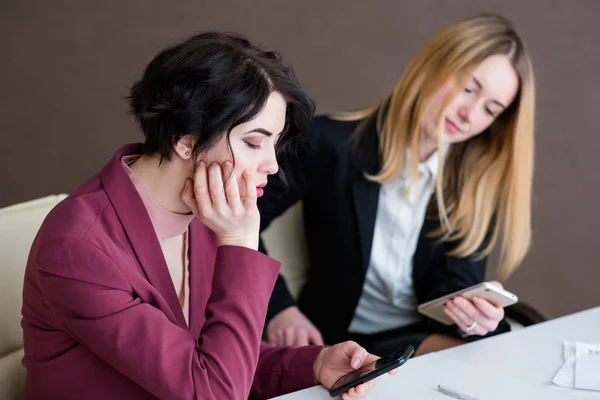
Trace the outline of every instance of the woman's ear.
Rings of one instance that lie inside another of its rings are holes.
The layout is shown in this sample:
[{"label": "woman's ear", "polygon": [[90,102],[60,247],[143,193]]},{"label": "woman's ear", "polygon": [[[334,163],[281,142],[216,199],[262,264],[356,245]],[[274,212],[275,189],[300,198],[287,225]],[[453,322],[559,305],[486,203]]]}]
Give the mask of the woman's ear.
[{"label": "woman's ear", "polygon": [[193,149],[195,142],[194,138],[190,135],[186,135],[181,137],[174,145],[174,151],[180,157],[185,160],[189,160],[191,158]]}]

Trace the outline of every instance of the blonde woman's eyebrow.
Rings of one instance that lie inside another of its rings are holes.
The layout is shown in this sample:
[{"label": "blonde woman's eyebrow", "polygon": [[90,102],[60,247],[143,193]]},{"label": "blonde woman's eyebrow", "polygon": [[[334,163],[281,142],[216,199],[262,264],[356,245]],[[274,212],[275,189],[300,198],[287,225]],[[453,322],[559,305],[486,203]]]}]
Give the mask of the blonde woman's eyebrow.
[{"label": "blonde woman's eyebrow", "polygon": [[[474,82],[479,88],[481,91],[483,88],[483,86],[481,82],[474,76],[472,78]],[[492,100],[492,102],[498,105],[504,109],[508,108],[503,104],[500,102],[496,100]]]}]

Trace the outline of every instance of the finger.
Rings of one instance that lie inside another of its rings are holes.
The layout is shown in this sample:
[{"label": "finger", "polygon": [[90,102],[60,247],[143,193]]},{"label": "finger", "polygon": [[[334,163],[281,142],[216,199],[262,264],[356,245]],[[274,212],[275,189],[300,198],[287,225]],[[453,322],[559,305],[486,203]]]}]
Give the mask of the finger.
[{"label": "finger", "polygon": [[[480,313],[470,301],[462,299],[464,301],[456,301],[459,299],[454,299],[454,301],[450,302],[450,308],[459,319],[465,326],[470,326],[473,322],[477,322],[477,326],[487,323],[487,319]],[[469,333],[474,333],[472,328]],[[467,306],[465,302],[469,304]]]},{"label": "finger", "polygon": [[490,283],[497,287],[501,289],[503,289],[503,285],[498,281],[490,281]]},{"label": "finger", "polygon": [[358,385],[349,389],[347,393],[351,398],[355,398],[363,396],[364,391],[362,383],[361,385]]},{"label": "finger", "polygon": [[225,214],[228,207],[225,197],[223,183],[221,166],[216,163],[212,163],[208,168],[208,177],[209,191],[212,203],[213,208],[218,211],[221,215]]},{"label": "finger", "polygon": [[246,192],[243,201],[244,206],[248,209],[256,207],[257,199],[257,193],[256,188],[252,182],[251,183],[250,175],[248,171],[244,171],[242,175],[245,183],[245,190]]},{"label": "finger", "polygon": [[471,329],[471,331],[467,329],[467,327],[457,315],[451,310],[449,306],[444,306],[444,312],[453,320],[460,331],[468,335],[472,335],[473,333]]},{"label": "finger", "polygon": [[356,386],[357,387],[352,388],[353,392],[354,392],[353,396],[356,397],[363,397],[366,393],[368,390],[366,384],[365,382],[365,384],[361,384]]},{"label": "finger", "polygon": [[457,315],[455,311],[456,307],[452,307],[448,302],[444,307],[444,311],[455,323],[461,331],[469,335],[473,334],[472,329],[471,331],[467,329],[467,324]]},{"label": "finger", "polygon": [[278,330],[276,333],[275,338],[275,344],[278,346],[282,346],[286,345],[284,343],[285,341],[284,336],[282,330]]},{"label": "finger", "polygon": [[285,328],[283,331],[283,335],[284,341],[283,346],[287,346],[294,345],[296,338],[296,333],[294,329],[292,328]]},{"label": "finger", "polygon": [[447,304],[443,306],[443,310],[446,315],[451,318],[454,323],[459,327],[464,326],[463,322],[459,319],[457,315],[454,313],[450,307],[449,303],[447,303]]},{"label": "finger", "polygon": [[468,325],[474,322],[486,326],[490,321],[471,301],[459,296],[450,302],[458,308],[458,312],[455,313]]},{"label": "finger", "polygon": [[484,334],[490,331],[495,329],[497,326],[497,321],[491,319],[487,317],[484,313],[479,310],[472,300],[468,300],[460,297],[453,302],[459,309],[458,315],[461,316],[461,311],[467,315],[468,319],[465,321],[463,317],[463,321],[468,326],[474,322],[477,322],[477,329],[472,329],[471,332],[479,334]]},{"label": "finger", "polygon": [[472,323],[473,322],[461,309],[460,311],[457,305],[456,305],[454,301],[449,301],[445,304],[447,308],[455,318],[455,322],[460,323],[464,325],[468,325]]},{"label": "finger", "polygon": [[277,331],[269,324],[267,327],[267,339],[269,344],[273,345],[277,345]]},{"label": "finger", "polygon": [[447,303],[444,307],[444,311],[456,324],[460,330],[464,333],[468,335],[482,335],[488,332],[478,323],[473,329],[467,329],[474,321],[465,322],[464,318],[461,318],[458,314],[458,308]]},{"label": "finger", "polygon": [[235,177],[233,165],[230,161],[226,161],[223,165],[223,177],[222,177],[225,187],[226,199],[228,203],[230,208],[234,210],[238,210],[242,208],[242,205],[240,197],[239,190]]},{"label": "finger", "polygon": [[479,324],[475,326],[470,332],[471,335],[478,335],[482,336],[485,335],[490,332],[490,329],[487,328]]},{"label": "finger", "polygon": [[352,399],[357,397],[357,395],[355,387],[351,387],[345,394],[346,398],[348,398]]},{"label": "finger", "polygon": [[479,297],[475,297],[471,300],[473,300],[474,305],[478,308],[480,312],[484,314],[488,319],[499,322],[504,316],[504,310],[502,307],[498,307],[492,304],[488,301]]},{"label": "finger", "polygon": [[373,379],[363,384],[359,385],[359,392],[361,397],[365,396],[374,386],[376,382],[376,379]]},{"label": "finger", "polygon": [[195,201],[197,205],[200,215],[207,215],[213,211],[212,204],[209,191],[208,182],[208,172],[206,164],[204,162],[200,162],[194,174],[194,190]]},{"label": "finger", "polygon": [[357,369],[361,366],[362,366],[368,355],[367,351],[362,347],[356,344],[356,348],[352,351],[351,359],[350,357],[351,362],[351,366],[355,369]]},{"label": "finger", "polygon": [[309,337],[308,332],[304,329],[298,329],[297,333],[296,334],[296,339],[294,344],[298,346],[304,346],[309,345]]},{"label": "finger", "polygon": [[362,396],[366,395],[374,386],[376,381],[376,379],[373,379],[363,384],[360,385],[358,385],[363,387],[362,390]]},{"label": "finger", "polygon": [[324,345],[324,341],[319,331],[315,328],[309,332],[309,339],[312,344],[317,345]]},{"label": "finger", "polygon": [[369,391],[373,389],[375,386],[377,382],[377,381],[378,380],[374,379],[372,380],[367,383],[368,387],[368,389]]},{"label": "finger", "polygon": [[363,365],[366,365],[370,363],[379,359],[380,357],[376,355],[372,354],[371,354],[367,352],[367,354],[366,358],[363,363]]}]

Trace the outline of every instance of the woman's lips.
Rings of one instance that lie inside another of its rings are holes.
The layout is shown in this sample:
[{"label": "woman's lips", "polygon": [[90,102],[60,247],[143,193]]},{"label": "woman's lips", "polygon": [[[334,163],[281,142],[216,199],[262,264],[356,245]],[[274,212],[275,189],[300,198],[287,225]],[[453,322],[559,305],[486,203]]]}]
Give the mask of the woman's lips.
[{"label": "woman's lips", "polygon": [[454,134],[461,132],[460,128],[455,124],[453,122],[446,118],[445,123],[445,125],[447,132]]},{"label": "woman's lips", "polygon": [[264,193],[264,187],[268,184],[266,183],[262,183],[264,184],[257,185],[256,189],[257,191],[257,197],[261,197]]}]

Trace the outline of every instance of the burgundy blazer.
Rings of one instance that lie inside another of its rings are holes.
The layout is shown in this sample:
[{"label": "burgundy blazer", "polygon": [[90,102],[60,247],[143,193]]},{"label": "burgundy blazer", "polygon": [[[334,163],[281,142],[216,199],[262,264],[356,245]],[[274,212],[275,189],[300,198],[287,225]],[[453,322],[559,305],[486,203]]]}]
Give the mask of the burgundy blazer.
[{"label": "burgundy blazer", "polygon": [[218,246],[215,234],[196,219],[190,225],[190,326],[186,324],[160,245],[144,205],[120,161],[123,155],[141,153],[140,145],[129,145],[120,149],[106,166],[50,212],[34,240],[27,264],[23,293],[22,322],[25,354],[23,363],[27,370],[25,399],[42,399],[245,399],[249,396],[272,397],[314,385],[313,363],[321,347],[280,348],[260,344],[269,298],[279,271],[279,263],[258,252],[244,247]]}]

